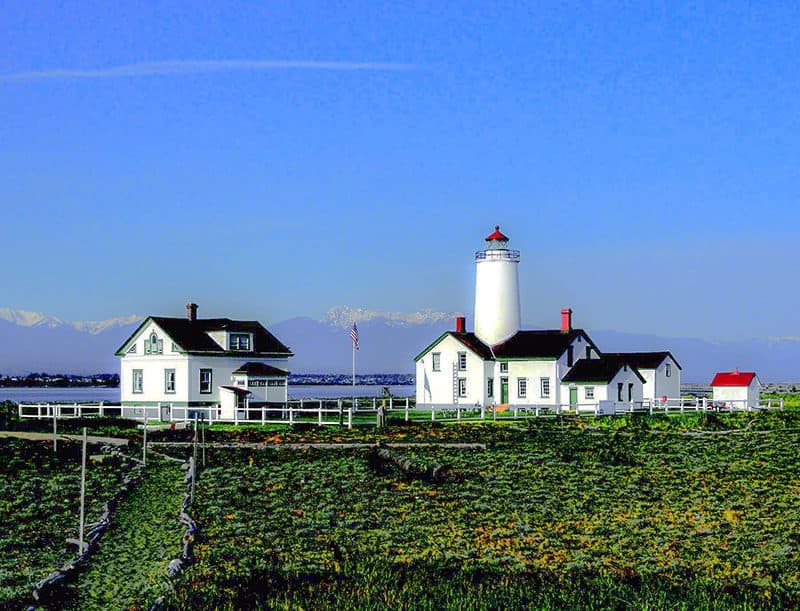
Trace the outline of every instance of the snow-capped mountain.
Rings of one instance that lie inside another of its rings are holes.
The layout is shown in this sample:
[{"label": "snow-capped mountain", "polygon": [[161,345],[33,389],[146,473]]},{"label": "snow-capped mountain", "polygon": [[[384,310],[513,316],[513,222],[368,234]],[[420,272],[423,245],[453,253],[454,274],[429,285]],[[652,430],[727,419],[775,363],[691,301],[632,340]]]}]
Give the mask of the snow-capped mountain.
[{"label": "snow-capped mountain", "polygon": [[397,312],[363,309],[365,308],[354,308],[343,305],[331,307],[318,322],[336,327],[349,329],[354,322],[358,324],[377,319],[381,319],[399,325],[426,325],[439,323],[443,321],[450,321],[463,314],[456,312],[439,312],[429,309],[425,309],[412,312]]},{"label": "snow-capped mountain", "polygon": [[[446,330],[454,329],[457,313],[422,310],[414,312],[388,312],[343,306],[332,307],[319,321],[302,316],[269,325],[269,329],[294,351],[295,355],[289,362],[293,373],[349,373],[352,365],[352,344],[349,331],[354,321],[358,324],[360,348],[356,356],[358,373],[405,373],[414,371],[413,357]],[[114,352],[134,330],[143,317],[132,315],[100,321],[65,322],[56,317],[37,312],[0,308],[0,374],[15,375],[37,372],[85,374],[119,371],[119,364]],[[743,370],[756,370],[763,381],[800,381],[800,338],[782,337],[716,342],[693,338],[668,338],[652,335],[588,329],[589,334],[601,350],[612,352],[659,350],[670,350],[683,368],[682,379],[686,382],[708,382],[715,372],[738,367]],[[467,328],[472,330],[472,322],[468,319]]]},{"label": "snow-capped mountain", "polygon": [[13,310],[9,308],[0,308],[0,319],[22,327],[38,327],[42,326],[53,328],[67,325],[79,331],[86,332],[92,335],[96,335],[107,329],[122,326],[126,326],[138,321],[141,321],[143,317],[135,314],[98,321],[84,321],[66,322],[54,316],[39,312],[24,310]]}]

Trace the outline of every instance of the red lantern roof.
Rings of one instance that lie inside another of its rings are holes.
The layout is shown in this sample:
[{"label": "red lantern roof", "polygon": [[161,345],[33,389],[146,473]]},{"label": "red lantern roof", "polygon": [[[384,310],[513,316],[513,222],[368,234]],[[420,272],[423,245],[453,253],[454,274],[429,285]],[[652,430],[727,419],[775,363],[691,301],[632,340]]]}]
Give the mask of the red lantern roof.
[{"label": "red lantern roof", "polygon": [[711,386],[749,386],[756,374],[753,372],[744,372],[735,371],[731,372],[717,372],[711,383]]},{"label": "red lantern roof", "polygon": [[486,241],[499,240],[503,241],[507,241],[510,239],[499,231],[499,225],[497,225],[494,232],[485,238]]}]

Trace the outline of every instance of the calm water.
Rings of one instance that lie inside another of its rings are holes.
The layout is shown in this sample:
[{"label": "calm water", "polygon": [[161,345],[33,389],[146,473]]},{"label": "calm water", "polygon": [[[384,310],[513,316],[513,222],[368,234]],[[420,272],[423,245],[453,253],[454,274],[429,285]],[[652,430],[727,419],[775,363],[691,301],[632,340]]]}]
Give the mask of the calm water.
[{"label": "calm water", "polygon": [[[120,392],[118,388],[0,388],[0,401],[8,400],[20,403],[51,402],[120,402]],[[330,385],[289,385],[288,392],[290,399],[311,398],[333,398],[354,396],[352,386]],[[366,386],[356,385],[355,390],[355,396],[362,397],[381,397],[383,386]],[[414,385],[393,385],[388,387],[395,397],[414,396]]]}]

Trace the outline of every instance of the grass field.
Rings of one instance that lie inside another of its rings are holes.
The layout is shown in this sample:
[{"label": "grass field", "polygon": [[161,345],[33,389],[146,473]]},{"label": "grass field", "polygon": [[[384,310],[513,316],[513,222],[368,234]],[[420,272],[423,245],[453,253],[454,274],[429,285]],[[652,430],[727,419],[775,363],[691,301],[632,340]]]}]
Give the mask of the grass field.
[{"label": "grass field", "polygon": [[[77,554],[77,546],[68,546],[65,542],[66,538],[77,538],[78,528],[81,457],[80,443],[59,442],[58,453],[54,455],[51,442],[35,442],[11,439],[0,439],[0,609],[21,609],[30,596],[35,584]],[[99,520],[102,505],[118,488],[129,464],[115,458],[99,464],[92,464],[87,471],[86,502],[86,524]],[[91,447],[91,453],[97,453],[99,448]]]},{"label": "grass field", "polygon": [[[585,608],[780,608],[800,605],[800,479],[800,410],[788,409],[783,412],[599,418],[554,418],[523,422],[442,424],[393,422],[381,432],[371,428],[215,426],[205,432],[207,441],[266,442],[268,449],[206,448],[207,467],[201,472],[192,513],[202,529],[194,564],[172,583],[167,608],[408,609]],[[165,563],[179,553],[181,529],[176,520],[182,492],[180,466],[153,459],[142,482],[120,503],[114,525],[92,564],[71,587],[65,606],[77,609],[146,609],[160,593],[168,592]],[[7,487],[71,470],[47,458],[44,451],[37,462],[14,459],[2,473]],[[56,568],[62,560],[30,548],[12,552],[34,582]],[[368,442],[373,448],[288,450],[286,442]],[[386,447],[386,443],[484,443],[486,448]],[[192,437],[189,431],[153,431],[151,440],[184,442]],[[186,459],[187,446],[167,446],[166,452]],[[139,447],[133,430],[127,429],[132,452]],[[16,564],[0,560],[4,578]],[[0,499],[18,494],[9,487]]]},{"label": "grass field", "polygon": [[780,606],[800,602],[800,513],[795,498],[800,492],[796,472],[800,420],[792,413],[667,420],[644,418],[606,420],[604,427],[573,421],[564,426],[554,421],[532,423],[530,427],[471,425],[393,429],[387,439],[484,440],[490,446],[485,451],[431,448],[396,451],[415,464],[448,465],[449,479],[439,483],[426,482],[393,469],[375,471],[365,451],[209,451],[209,468],[202,473],[195,512],[206,536],[197,549],[198,559],[170,601],[174,608],[378,608],[607,607],[622,606],[740,608]]}]

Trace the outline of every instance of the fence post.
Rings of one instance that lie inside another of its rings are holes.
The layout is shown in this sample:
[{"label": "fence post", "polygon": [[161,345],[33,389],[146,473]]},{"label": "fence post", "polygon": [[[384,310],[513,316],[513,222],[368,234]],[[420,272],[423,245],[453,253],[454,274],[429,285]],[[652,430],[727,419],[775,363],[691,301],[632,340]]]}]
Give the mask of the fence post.
[{"label": "fence post", "polygon": [[372,404],[373,410],[377,409],[377,400],[374,396],[372,402],[374,403]]},{"label": "fence post", "polygon": [[406,397],[405,402],[405,421],[407,422],[409,419],[409,399],[410,398]]},{"label": "fence post", "polygon": [[238,411],[238,399],[235,395],[234,398],[234,424],[238,426],[239,422]]},{"label": "fence post", "polygon": [[318,425],[321,426],[322,424],[323,418],[322,414],[323,404],[323,400],[321,399],[319,400],[318,417]]},{"label": "fence post", "polygon": [[[293,426],[294,420],[293,416],[293,411],[291,403],[288,404],[289,418],[289,424]],[[303,403],[301,398],[300,403],[300,407],[302,408]]]},{"label": "fence post", "polygon": [[460,412],[460,406],[458,403],[456,406],[457,418],[457,420],[459,420],[461,419]]},{"label": "fence post", "polygon": [[104,401],[100,401],[99,408],[99,414],[102,419],[104,416]]},{"label": "fence post", "polygon": [[704,397],[702,399],[702,410],[705,412],[707,409],[707,399],[708,398]]},{"label": "fence post", "polygon": [[54,454],[57,453],[57,420],[55,412],[54,411],[53,418],[53,450]]},{"label": "fence post", "polygon": [[480,411],[480,416],[482,421],[485,420],[485,412],[486,408],[484,404],[481,404]]},{"label": "fence post", "polygon": [[143,435],[142,458],[142,462],[146,467],[146,458],[147,436],[147,417],[145,411],[145,415],[143,421]]},{"label": "fence post", "polygon": [[266,404],[262,404],[261,411],[261,419],[262,427],[265,423],[266,417]]},{"label": "fence post", "polygon": [[389,401],[389,410],[391,411],[393,408],[393,398],[390,394]]},{"label": "fence post", "polygon": [[81,475],[80,502],[79,533],[79,553],[83,554],[84,548],[84,544],[83,540],[84,536],[85,500],[85,487],[86,465],[87,441],[87,428],[83,426],[82,460]]},{"label": "fence post", "polygon": [[435,404],[431,404],[431,420],[432,422],[435,421]]},{"label": "fence post", "polygon": [[492,417],[493,421],[496,421],[497,417],[497,405],[495,404],[493,404],[492,409]]},{"label": "fence post", "polygon": [[353,408],[352,404],[351,404],[348,409],[348,424],[347,422],[348,429],[352,429],[352,420]]},{"label": "fence post", "polygon": [[516,420],[518,416],[518,406],[514,404],[513,417]]}]

